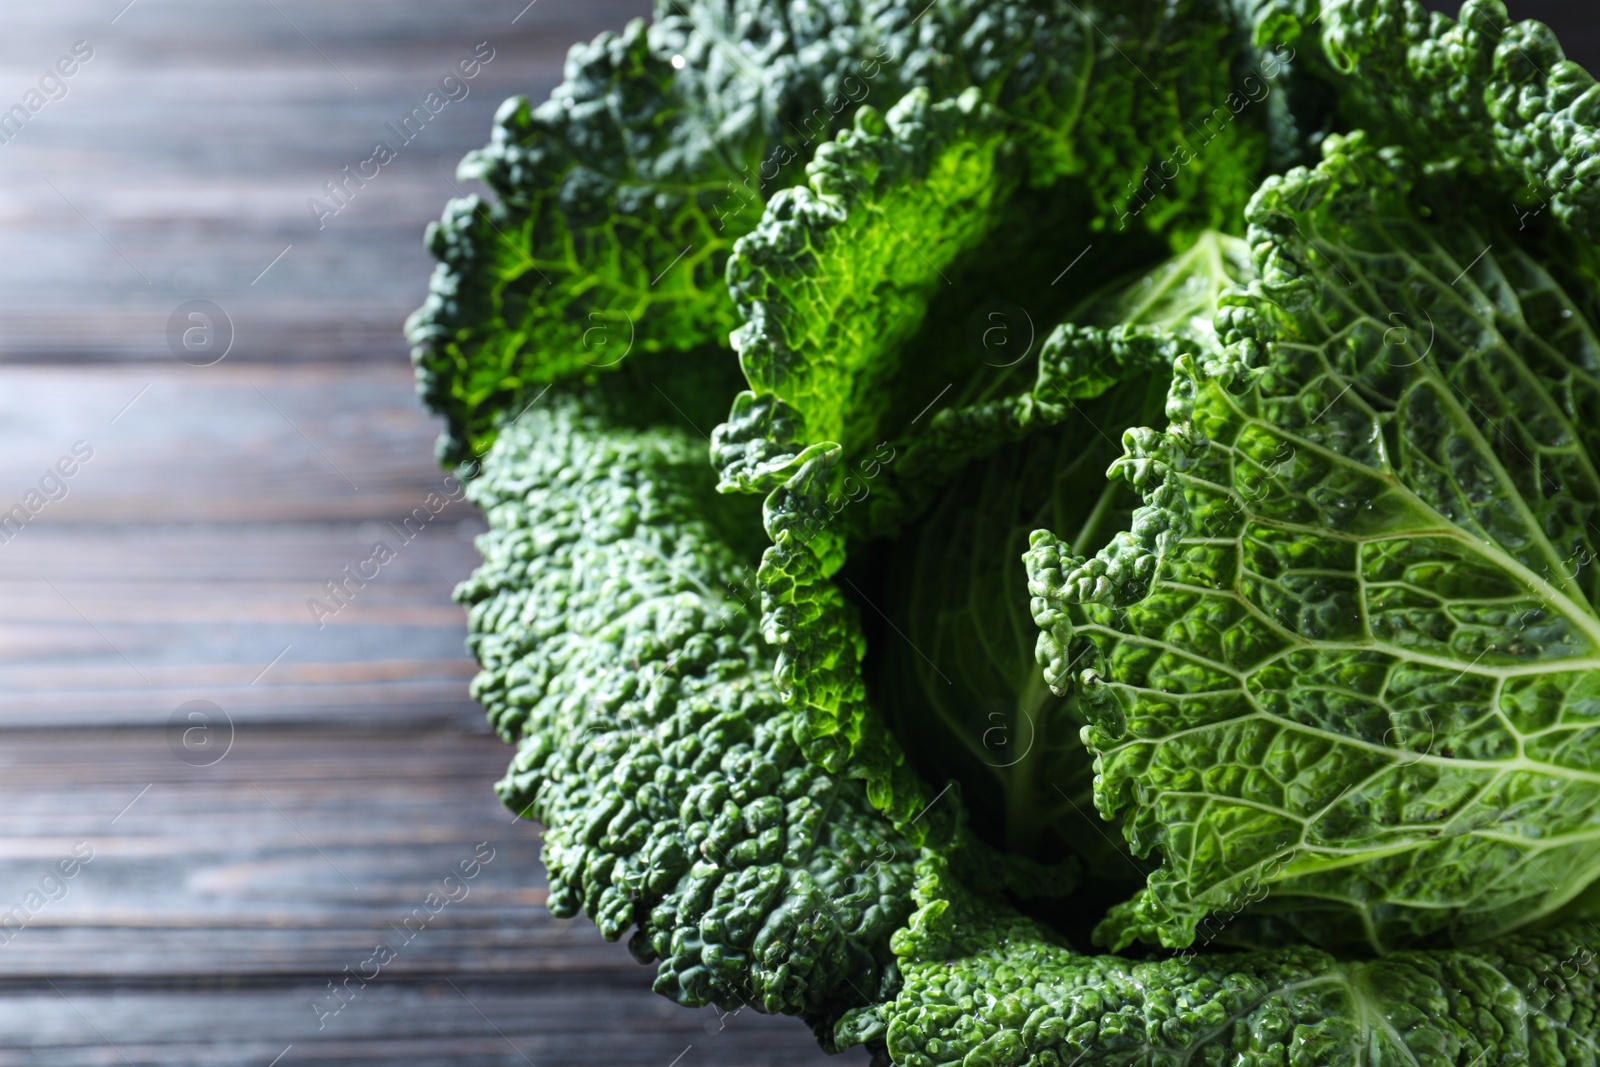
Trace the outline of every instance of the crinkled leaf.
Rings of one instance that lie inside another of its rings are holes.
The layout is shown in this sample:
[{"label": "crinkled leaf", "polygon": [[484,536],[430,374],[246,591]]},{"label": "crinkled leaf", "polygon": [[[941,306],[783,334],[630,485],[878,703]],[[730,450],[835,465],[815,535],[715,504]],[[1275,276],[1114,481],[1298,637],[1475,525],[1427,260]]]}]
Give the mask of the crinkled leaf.
[{"label": "crinkled leaf", "polygon": [[1484,182],[1505,199],[1493,205],[1496,223],[1515,228],[1548,212],[1565,226],[1591,239],[1600,237],[1600,89],[1588,72],[1566,58],[1550,27],[1534,20],[1512,22],[1502,0],[1466,0],[1454,21],[1411,0],[1241,0],[1257,24],[1257,40],[1294,41],[1302,55],[1299,64],[1322,85],[1343,129],[1364,129],[1381,143],[1406,145],[1416,159],[1455,178]]},{"label": "crinkled leaf", "polygon": [[562,916],[584,910],[612,940],[637,925],[630,947],[642,960],[661,959],[656,989],[684,1004],[755,1005],[765,1011],[820,1015],[880,994],[893,979],[887,939],[908,914],[912,849],[868,804],[860,783],[831,776],[806,760],[793,740],[792,717],[772,689],[771,654],[759,637],[749,576],[753,555],[723,529],[759,532],[748,502],[717,497],[698,434],[666,425],[640,427],[652,388],[612,375],[609,388],[575,396],[555,391],[503,432],[469,491],[491,524],[478,543],[485,562],[456,595],[469,609],[472,647],[484,668],[472,687],[502,735],[519,743],[501,791],[508,805],[544,823],[551,910]]},{"label": "crinkled leaf", "polygon": [[1148,962],[1073,953],[1039,925],[962,891],[932,859],[918,866],[917,912],[894,940],[904,983],[894,1000],[846,1015],[837,1032],[882,1040],[895,1067],[969,1064],[1104,1067],[1166,1067],[1177,1063],[1216,1067],[1472,1067],[1489,1064],[1588,1065],[1596,1062],[1595,1028],[1600,1022],[1600,970],[1585,927],[1568,927],[1539,936],[1509,938],[1479,951],[1400,952],[1379,960],[1343,962],[1305,945],[1245,954],[1208,954]]},{"label": "crinkled leaf", "polygon": [[1133,432],[1121,471],[1146,497],[1130,528],[1090,561],[1041,531],[1027,560],[1046,673],[1057,687],[1076,686],[1094,721],[1085,737],[1098,759],[1097,801],[1105,816],[1120,815],[1136,853],[1166,856],[1146,891],[1106,921],[1105,936],[1117,946],[1139,935],[1187,946],[1200,920],[1264,889],[1273,909],[1297,909],[1295,931],[1323,944],[1390,949],[1433,936],[1475,941],[1551,912],[1600,873],[1600,773],[1593,741],[1600,723],[1600,624],[1592,606],[1600,392],[1600,339],[1536,255],[1492,223],[1473,223],[1461,204],[1431,206],[1412,192],[1403,153],[1373,150],[1359,137],[1329,139],[1325,162],[1266,182],[1248,214],[1259,281],[1224,299],[1217,321],[1229,346],[1223,360],[1180,360],[1165,433]]},{"label": "crinkled leaf", "polygon": [[[632,351],[692,351],[723,340],[739,321],[721,279],[732,241],[755,226],[773,193],[801,181],[813,152],[868,104],[884,109],[918,85],[945,97],[973,87],[1006,118],[1038,184],[1086,169],[1071,132],[1085,104],[1085,70],[1115,51],[1072,0],[944,0],[933,5],[896,0],[835,0],[798,6],[763,0],[659,0],[656,19],[573,48],[562,84],[540,106],[515,97],[500,108],[491,144],[464,159],[458,178],[483,181],[497,197],[453,199],[426,241],[438,261],[426,302],[407,322],[423,400],[449,420],[440,456],[455,463],[486,449],[500,420],[514,416],[545,384],[614,368]],[[1125,52],[1183,43],[1201,50],[1226,27],[1187,11],[1154,21],[1165,39],[1121,40]],[[1123,116],[1136,106],[1159,112],[1182,94],[1125,90],[1115,103]],[[1093,143],[1132,145],[1123,122],[1108,121]],[[1112,204],[1129,198],[1121,179],[1098,186]],[[1230,129],[1213,154],[1219,162],[1240,152]],[[1206,168],[1195,166],[1182,182],[1193,185]],[[1128,33],[1150,32],[1149,19]]]}]

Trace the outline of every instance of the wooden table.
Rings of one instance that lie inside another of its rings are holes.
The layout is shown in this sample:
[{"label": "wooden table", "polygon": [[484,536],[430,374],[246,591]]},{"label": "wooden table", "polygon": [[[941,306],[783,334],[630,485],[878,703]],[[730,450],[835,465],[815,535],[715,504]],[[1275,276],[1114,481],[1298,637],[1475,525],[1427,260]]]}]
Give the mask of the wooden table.
[{"label": "wooden table", "polygon": [[[73,447],[92,454],[29,522],[0,532],[0,812],[0,914],[22,905],[0,936],[0,1064],[595,1064],[697,1067],[824,1062],[798,1021],[680,1009],[647,991],[651,974],[584,923],[548,915],[535,827],[512,820],[489,792],[508,757],[468,698],[463,616],[448,591],[473,568],[479,516],[455,503],[403,548],[392,530],[443,480],[430,461],[434,426],[415,403],[399,322],[421,300],[429,267],[420,232],[453,192],[454,162],[485,138],[494,106],[512,92],[547,95],[569,44],[646,11],[646,0],[512,0],[443,4],[409,0],[86,0],[8,5],[0,41],[0,108],[10,107],[80,40],[93,52],[0,154],[0,514],[18,504]],[[320,228],[306,202],[426,97],[446,69],[487,40],[495,58],[390,164]],[[223,308],[233,339],[226,359],[201,368],[174,359],[167,328],[179,305],[200,298]],[[368,556],[375,539],[399,548],[397,558],[321,627],[306,602]],[[378,941],[398,943],[393,959],[334,1013],[328,984],[368,965]],[[434,891],[461,898],[406,925]],[[208,725],[179,710],[194,700],[222,709]],[[444,883],[448,874],[487,852],[472,880]]]},{"label": "wooden table", "polygon": [[[652,973],[583,922],[548,915],[536,827],[512,819],[490,792],[509,756],[468,697],[464,617],[449,592],[474,567],[478,514],[455,502],[405,545],[393,528],[443,482],[431,459],[436,426],[416,404],[400,321],[421,300],[430,268],[420,234],[451,194],[455,161],[486,138],[494,106],[513,92],[548,95],[569,44],[646,12],[644,0],[511,0],[466,4],[284,0],[101,0],[8,6],[0,39],[0,109],[10,106],[79,40],[93,53],[0,152],[0,513],[22,502],[63,456],[74,471],[30,521],[0,528],[0,925],[0,980],[0,1065],[605,1064],[811,1064],[825,1061],[799,1021],[681,1009],[648,991]],[[320,231],[306,201],[428,95],[448,68],[487,40],[495,58]],[[167,333],[173,310],[195,298],[219,305],[232,325],[232,351],[203,368],[174,359]],[[367,557],[381,539],[398,555],[322,627],[306,602]],[[340,1005],[327,986],[371,965],[379,941],[395,955]],[[208,725],[178,710],[196,700],[216,706]]]}]

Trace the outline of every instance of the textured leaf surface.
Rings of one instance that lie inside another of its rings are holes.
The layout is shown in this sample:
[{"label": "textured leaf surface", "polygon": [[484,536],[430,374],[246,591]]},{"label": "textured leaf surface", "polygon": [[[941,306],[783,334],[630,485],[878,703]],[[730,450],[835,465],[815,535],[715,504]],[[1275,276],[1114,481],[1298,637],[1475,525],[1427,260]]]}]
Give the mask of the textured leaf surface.
[{"label": "textured leaf surface", "polygon": [[940,288],[953,284],[941,269],[978,243],[999,220],[1000,206],[1016,182],[1015,168],[999,157],[1004,143],[1000,117],[971,89],[956,99],[933,103],[926,90],[916,90],[883,115],[869,109],[860,113],[855,127],[821,148],[810,169],[810,185],[780,192],[757,230],[740,241],[729,267],[730,289],[746,321],[731,337],[752,390],[737,400],[733,414],[713,441],[726,488],[770,491],[825,445],[805,451],[812,442],[837,442],[853,454],[871,441],[888,408],[885,386],[898,369],[902,350]]},{"label": "textured leaf surface", "polygon": [[479,541],[486,562],[457,593],[470,610],[471,644],[484,668],[472,688],[502,735],[519,740],[517,755],[500,790],[509,805],[546,824],[544,859],[550,871],[550,907],[561,916],[586,911],[609,939],[638,925],[630,946],[641,959],[661,958],[656,989],[686,1005],[753,1003],[764,1011],[818,1016],[879,993],[892,974],[887,939],[910,911],[910,849],[868,805],[860,783],[832,777],[804,759],[795,744],[789,714],[772,690],[770,653],[759,638],[747,573],[753,559],[721,532],[735,516],[756,533],[748,502],[716,497],[701,438],[689,431],[637,425],[645,401],[553,393],[502,435],[469,491],[492,527]]},{"label": "textured leaf surface", "polygon": [[1033,922],[962,894],[934,861],[919,866],[917,913],[895,941],[905,982],[894,1001],[847,1016],[840,1028],[882,1037],[897,1067],[933,1067],[944,1064],[1152,1067],[1189,1064],[1223,1067],[1474,1067],[1481,1064],[1571,1067],[1596,1063],[1595,1026],[1600,1020],[1600,969],[1582,928],[1567,928],[1537,937],[1509,938],[1484,951],[1401,952],[1374,962],[1339,962],[1325,952],[1303,946],[1246,954],[1214,954],[1140,963],[1114,956],[1077,956]]},{"label": "textured leaf surface", "polygon": [[1600,89],[1588,72],[1566,58],[1551,29],[1537,21],[1512,22],[1502,0],[1466,0],[1456,21],[1430,12],[1413,0],[1245,0],[1256,5],[1263,38],[1306,35],[1306,65],[1331,87],[1345,128],[1367,129],[1380,143],[1407,145],[1418,158],[1481,179],[1511,195],[1497,220],[1508,225],[1546,213],[1590,240],[1600,236],[1600,134]]},{"label": "textured leaf surface", "polygon": [[1476,941],[1556,908],[1600,872],[1599,673],[1600,626],[1593,609],[1597,373],[1600,351],[1592,327],[1532,254],[1499,229],[1430,222],[1399,150],[1373,151],[1359,138],[1330,140],[1324,164],[1270,180],[1250,207],[1250,240],[1261,279],[1223,302],[1225,359],[1179,362],[1166,433],[1134,432],[1121,470],[1146,496],[1130,530],[1088,562],[1048,534],[1036,534],[1028,565],[1046,672],[1056,686],[1077,685],[1094,711],[1087,741],[1098,756],[1097,802],[1108,817],[1120,813],[1136,853],[1159,849],[1167,860],[1143,894],[1108,920],[1104,933],[1118,946],[1139,935],[1186,946],[1203,916],[1265,886],[1274,908],[1297,908],[1296,931],[1322,943],[1388,949],[1431,936]]},{"label": "textured leaf surface", "polygon": [[[949,283],[939,269],[982,238],[998,217],[997,205],[1012,182],[997,165],[1003,142],[997,116],[974,91],[934,104],[918,89],[883,116],[865,110],[854,130],[819,151],[810,187],[780,193],[759,231],[742,240],[728,275],[750,319],[734,337],[752,392],[740,393],[728,422],[713,434],[713,455],[722,467],[724,487],[774,490],[766,504],[766,525],[773,542],[759,569],[766,635],[779,649],[777,680],[786,700],[802,715],[801,734],[809,756],[831,771],[844,772],[852,755],[862,757],[853,772],[868,778],[875,802],[907,821],[930,799],[881,720],[869,716],[858,663],[865,647],[852,610],[831,575],[843,560],[843,531],[826,502],[850,475],[845,456],[861,451],[884,414],[885,382],[895,372],[899,352],[938,287]],[[877,453],[858,473],[875,475],[895,453]],[[914,242],[904,235],[909,226],[922,236]]]},{"label": "textured leaf surface", "polygon": [[[764,77],[751,73],[795,43],[783,38],[776,48],[761,49],[761,39],[725,41],[726,25],[701,19],[708,35],[700,35],[686,19],[669,17],[648,26],[642,19],[571,50],[564,81],[542,106],[514,97],[497,112],[492,144],[462,161],[460,180],[482,180],[499,198],[491,202],[473,194],[451,201],[425,241],[438,262],[426,301],[407,322],[422,400],[449,420],[439,456],[452,464],[481,453],[492,442],[498,417],[515,414],[547,383],[616,366],[632,349],[692,348],[716,341],[734,322],[720,283],[721,265],[733,238],[761,215],[759,167],[769,118],[758,108]],[[675,68],[673,56],[695,59]]]},{"label": "textured leaf surface", "polygon": [[1068,0],[993,3],[955,0],[928,5],[895,0],[834,0],[797,6],[760,0],[660,0],[656,18],[572,49],[563,82],[542,105],[514,97],[499,111],[491,144],[463,160],[460,180],[482,180],[497,197],[492,203],[472,194],[452,201],[426,240],[438,263],[426,302],[407,323],[424,401],[450,421],[440,456],[455,463],[488,447],[499,419],[517,413],[544,384],[617,366],[630,351],[689,351],[723,342],[738,320],[720,277],[732,242],[755,225],[772,193],[803,180],[806,160],[867,101],[886,108],[913,86],[927,86],[943,97],[974,86],[1007,115],[1031,150],[1041,179],[1078,166],[1060,132],[1071,127],[1082,102],[1078,68],[1045,60],[1093,50],[1092,32]]}]

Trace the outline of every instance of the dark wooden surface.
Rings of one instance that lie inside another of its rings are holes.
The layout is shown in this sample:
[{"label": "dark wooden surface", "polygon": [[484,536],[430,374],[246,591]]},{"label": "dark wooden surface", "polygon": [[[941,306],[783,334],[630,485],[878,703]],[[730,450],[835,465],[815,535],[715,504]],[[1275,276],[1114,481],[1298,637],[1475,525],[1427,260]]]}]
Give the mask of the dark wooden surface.
[{"label": "dark wooden surface", "polygon": [[[508,757],[468,698],[463,618],[448,592],[473,566],[477,514],[453,503],[321,629],[305,604],[442,484],[430,460],[434,426],[416,407],[399,322],[420,300],[429,268],[419,233],[451,193],[455,161],[485,138],[494,106],[513,91],[545,96],[569,44],[645,11],[646,0],[501,0],[479,3],[273,0],[65,0],[6,6],[0,34],[0,111],[19,99],[79,39],[96,54],[0,153],[0,511],[10,510],[77,441],[94,452],[58,499],[0,547],[0,912],[49,890],[20,932],[0,932],[0,1065],[597,1064],[698,1067],[825,1062],[799,1022],[681,1009],[648,992],[650,974],[584,922],[554,921],[546,910],[536,828],[511,820],[489,791]],[[305,202],[427,95],[446,68],[487,40],[496,57],[350,204],[319,230]],[[215,367],[186,367],[170,354],[166,323],[178,304],[199,297],[222,306],[234,328],[233,350]],[[174,755],[169,717],[190,700],[210,700],[225,713],[233,744],[215,765],[193,766]],[[409,942],[395,930],[483,842],[495,858]],[[379,941],[400,943],[394,959],[335,1016],[314,1010],[346,968],[359,971]],[[1589,49],[1586,20],[1532,0],[1512,12],[1551,18],[1571,45]],[[79,841],[94,857],[66,882],[43,881]]]},{"label": "dark wooden surface", "polygon": [[[444,483],[431,461],[435,424],[417,407],[399,322],[422,298],[429,269],[420,231],[443,207],[460,154],[485,140],[494,106],[512,92],[547,95],[569,44],[645,11],[644,0],[539,0],[512,24],[527,0],[479,3],[143,0],[6,5],[0,33],[0,111],[79,39],[96,53],[0,154],[0,512],[17,504],[78,441],[94,455],[20,532],[0,542],[0,908],[43,901],[17,932],[0,927],[0,1065],[601,1064],[695,1067],[826,1062],[798,1021],[682,1009],[649,992],[651,973],[583,921],[555,921],[547,911],[536,827],[510,818],[490,791],[509,755],[468,697],[464,618],[449,590],[474,567],[478,513],[453,502],[403,547],[392,529]],[[304,201],[427,95],[448,67],[488,40],[495,59],[320,232]],[[165,328],[174,307],[196,297],[220,304],[234,324],[234,349],[216,366],[188,367],[170,354]],[[174,755],[173,711],[193,699],[222,708],[233,744],[213,766],[193,766]],[[397,556],[320,629],[306,603],[379,540]],[[396,930],[480,847],[494,857],[408,941]],[[380,941],[396,956],[335,1015],[326,983],[363,969]],[[70,880],[43,881],[79,841],[94,855]]]}]

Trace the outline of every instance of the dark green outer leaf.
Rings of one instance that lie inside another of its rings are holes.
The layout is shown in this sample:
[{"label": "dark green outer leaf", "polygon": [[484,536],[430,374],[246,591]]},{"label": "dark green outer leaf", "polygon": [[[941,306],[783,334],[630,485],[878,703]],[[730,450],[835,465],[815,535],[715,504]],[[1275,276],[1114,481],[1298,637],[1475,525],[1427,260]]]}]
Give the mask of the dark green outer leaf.
[{"label": "dark green outer leaf", "polygon": [[918,912],[895,940],[905,984],[891,1002],[847,1015],[839,1030],[884,1040],[895,1067],[934,1067],[949,1064],[992,1067],[1437,1067],[1590,1067],[1600,1060],[1595,1037],[1600,1021],[1600,970],[1589,926],[1569,927],[1536,937],[1510,938],[1478,951],[1405,952],[1371,962],[1342,962],[1304,945],[1248,954],[1214,954],[1140,963],[1114,956],[1078,956],[1030,921],[965,895],[935,860],[918,866]]},{"label": "dark green outer leaf", "polygon": [[1538,21],[1512,21],[1502,0],[1466,0],[1455,21],[1412,0],[1234,0],[1243,21],[1254,25],[1254,40],[1293,57],[1300,83],[1291,91],[1298,114],[1274,119],[1276,132],[1319,123],[1343,130],[1364,129],[1380,143],[1405,145],[1422,161],[1454,181],[1471,182],[1486,194],[1495,221],[1516,228],[1551,220],[1591,241],[1600,235],[1600,91],[1590,73],[1566,58],[1551,29]]},{"label": "dark green outer leaf", "polygon": [[747,575],[750,560],[720,531],[736,513],[750,533],[757,529],[746,503],[715,496],[701,438],[689,431],[631,425],[640,400],[624,400],[622,419],[600,394],[576,397],[557,390],[504,431],[469,492],[491,521],[479,544],[486,562],[456,594],[470,608],[471,644],[484,668],[472,687],[500,732],[520,746],[500,792],[510,806],[546,824],[544,859],[551,875],[550,908],[560,916],[586,911],[609,939],[638,925],[630,946],[641,959],[662,959],[655,988],[683,1004],[753,1005],[823,1020],[842,1006],[882,995],[894,977],[887,940],[909,912],[911,846],[871,809],[859,782],[834,778],[805,760],[793,739],[792,718],[771,687],[771,656],[759,637]]}]

